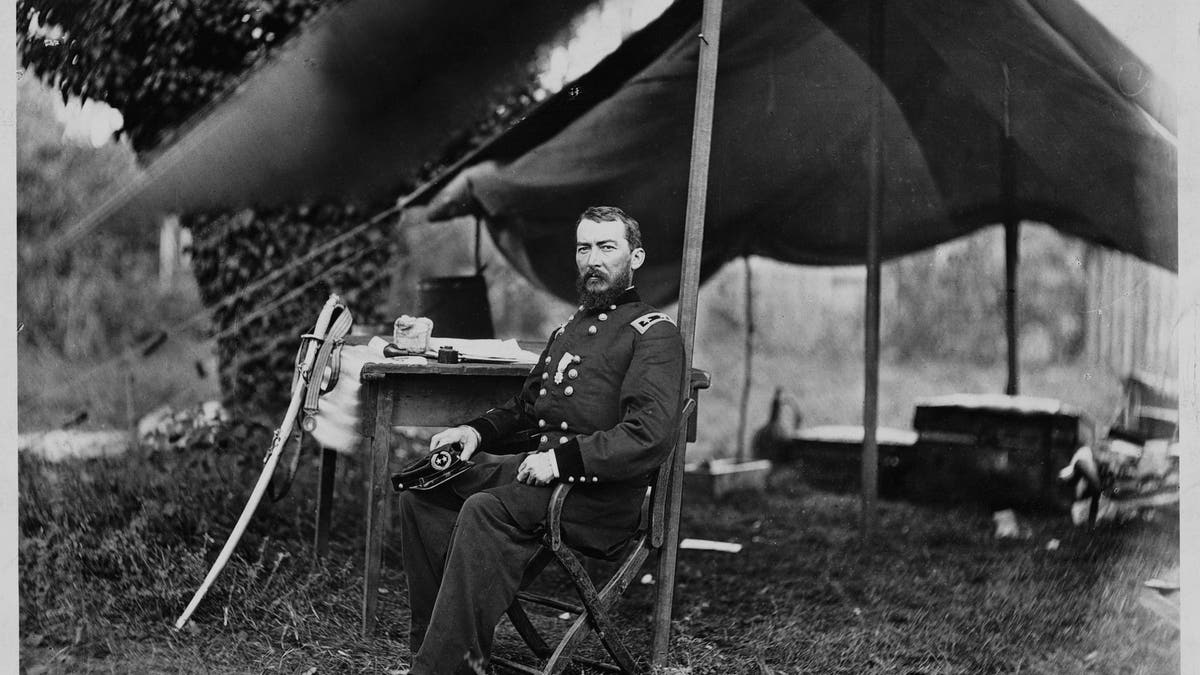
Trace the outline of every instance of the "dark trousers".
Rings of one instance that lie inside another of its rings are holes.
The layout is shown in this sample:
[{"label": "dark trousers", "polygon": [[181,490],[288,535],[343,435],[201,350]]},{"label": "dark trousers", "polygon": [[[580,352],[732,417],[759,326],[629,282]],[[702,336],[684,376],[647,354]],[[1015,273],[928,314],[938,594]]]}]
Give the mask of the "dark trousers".
[{"label": "dark trousers", "polygon": [[[518,592],[525,572],[541,547],[546,510],[554,486],[536,487],[514,482],[523,454],[494,463],[480,464],[433,491],[404,491],[400,498],[402,559],[408,584],[411,618],[410,635],[414,675],[444,675],[474,672],[471,664],[484,668],[490,655],[495,627]],[[619,549],[636,527],[644,485],[609,485],[602,488],[576,487],[563,506],[564,536],[569,544],[593,555],[606,556]]]},{"label": "dark trousers", "polygon": [[[400,495],[402,558],[408,582],[411,615],[410,646],[414,655],[412,673],[436,675],[473,671],[470,664],[484,667],[491,650],[494,629],[518,591],[524,570],[540,548],[541,534],[539,524],[518,524],[498,497],[487,489],[512,483],[520,458],[511,458],[502,463],[478,465],[452,488],[426,492],[408,491]],[[528,488],[533,495],[544,493],[547,502],[550,488]]]}]

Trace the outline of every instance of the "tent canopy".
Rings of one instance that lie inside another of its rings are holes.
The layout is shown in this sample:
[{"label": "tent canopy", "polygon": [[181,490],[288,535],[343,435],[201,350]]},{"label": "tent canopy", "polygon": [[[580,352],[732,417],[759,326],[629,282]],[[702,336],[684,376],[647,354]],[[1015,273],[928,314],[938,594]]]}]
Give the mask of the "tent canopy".
[{"label": "tent canopy", "polygon": [[[932,0],[895,0],[886,4],[883,253],[888,258],[925,248],[1004,220],[1007,208],[1018,219],[1044,222],[1066,232],[1172,269],[1176,267],[1176,196],[1174,126],[1170,92],[1120,42],[1070,0],[979,0],[951,4]],[[710,275],[729,259],[750,253],[808,265],[858,263],[864,261],[868,202],[871,90],[876,74],[866,65],[866,2],[751,0],[727,5],[723,21],[702,275]],[[629,45],[477,155],[475,164],[455,175],[431,201],[430,219],[472,212],[485,216],[502,247],[519,268],[562,297],[571,297],[574,269],[562,252],[571,249],[575,216],[590,204],[619,204],[642,222],[648,261],[639,273],[639,285],[657,302],[673,299],[677,288],[695,88],[699,2],[678,2]],[[1003,190],[1005,127],[1012,139],[1012,194]]]},{"label": "tent canopy", "polygon": [[[1176,268],[1176,192],[1173,96],[1139,59],[1072,0],[892,0],[886,4],[883,255],[890,258],[933,245],[1011,216],[1033,220],[1172,269]],[[173,211],[277,203],[324,196],[378,197],[392,190],[481,114],[489,94],[527,74],[531,58],[594,0],[540,0],[522,3],[354,0],[336,8],[297,38],[152,163],[141,182],[122,191],[75,231],[132,210]],[[868,198],[867,169],[872,87],[878,76],[866,64],[867,0],[746,0],[727,4],[723,19],[702,275],[707,276],[732,257],[753,253],[797,263],[842,264],[863,262]],[[639,285],[653,302],[671,301],[677,293],[696,79],[700,0],[679,0],[589,73],[537,107],[521,122],[479,150],[460,172],[445,175],[412,201],[428,200],[435,219],[465,212],[485,216],[503,250],[523,272],[562,297],[572,297],[573,221],[590,204],[619,204],[642,222],[650,261],[639,273]],[[1005,127],[1011,134],[1011,196],[1003,190]]]}]

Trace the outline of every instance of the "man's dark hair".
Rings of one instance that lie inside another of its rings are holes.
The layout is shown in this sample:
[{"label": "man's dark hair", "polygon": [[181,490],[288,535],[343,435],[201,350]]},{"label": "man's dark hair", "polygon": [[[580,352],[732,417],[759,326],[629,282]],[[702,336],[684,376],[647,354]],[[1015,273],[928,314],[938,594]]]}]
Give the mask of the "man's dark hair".
[{"label": "man's dark hair", "polygon": [[640,227],[638,222],[618,207],[606,206],[593,206],[586,209],[576,222],[576,228],[583,220],[589,220],[595,222],[621,222],[624,226],[626,238],[631,250],[642,247]]}]

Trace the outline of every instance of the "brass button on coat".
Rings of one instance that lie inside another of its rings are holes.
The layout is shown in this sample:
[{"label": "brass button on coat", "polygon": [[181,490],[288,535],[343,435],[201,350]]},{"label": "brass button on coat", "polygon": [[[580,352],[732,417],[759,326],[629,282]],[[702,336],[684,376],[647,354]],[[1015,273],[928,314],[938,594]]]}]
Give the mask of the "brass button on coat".
[{"label": "brass button on coat", "polygon": [[587,331],[589,335],[593,335],[597,333],[597,327],[594,325],[590,325],[592,326],[589,326]]},{"label": "brass button on coat", "polygon": [[567,386],[564,390],[564,395],[569,396],[573,395],[574,391],[573,387],[571,386]]},{"label": "brass button on coat", "polygon": [[565,432],[568,428],[568,424],[566,421],[562,421],[564,422],[561,422],[560,427]]},{"label": "brass button on coat", "polygon": [[573,368],[569,370],[567,374],[569,378],[573,379],[577,378],[579,373],[577,369]]}]

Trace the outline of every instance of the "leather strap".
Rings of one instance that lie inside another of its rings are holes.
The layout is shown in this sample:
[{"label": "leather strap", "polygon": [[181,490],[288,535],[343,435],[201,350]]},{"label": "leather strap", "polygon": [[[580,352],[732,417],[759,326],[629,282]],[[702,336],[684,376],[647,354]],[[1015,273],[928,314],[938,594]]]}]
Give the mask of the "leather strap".
[{"label": "leather strap", "polygon": [[[318,396],[331,390],[336,383],[340,361],[340,348],[353,323],[353,317],[348,308],[340,304],[334,308],[334,315],[323,335],[311,334],[302,335],[293,382],[293,393],[298,385],[305,387],[303,409],[304,418],[293,430],[283,447],[285,452],[288,445],[295,445],[295,450],[289,465],[286,480],[278,482],[282,487],[276,488],[277,481],[273,476],[267,487],[268,498],[276,503],[287,495],[298,471],[302,450],[303,429],[306,423],[316,422],[310,417],[318,411]],[[319,342],[320,346],[310,371],[304,373],[303,360],[311,341]],[[333,368],[328,381],[323,381],[326,367]]]}]

